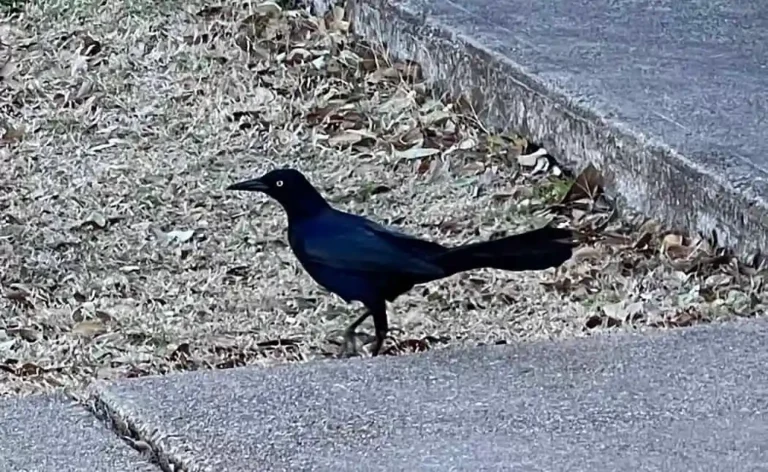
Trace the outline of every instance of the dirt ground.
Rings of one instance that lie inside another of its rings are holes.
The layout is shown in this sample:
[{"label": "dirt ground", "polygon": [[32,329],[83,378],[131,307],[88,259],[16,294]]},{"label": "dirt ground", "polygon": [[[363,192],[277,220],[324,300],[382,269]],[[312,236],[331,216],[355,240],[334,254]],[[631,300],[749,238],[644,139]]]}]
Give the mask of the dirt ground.
[{"label": "dirt ground", "polygon": [[0,395],[21,395],[64,387],[77,389],[96,379],[114,379],[175,371],[306,360],[336,354],[342,330],[360,309],[322,291],[301,269],[286,244],[283,210],[264,197],[223,191],[227,185],[282,165],[300,168],[336,206],[449,245],[525,230],[548,223],[574,226],[586,235],[584,247],[562,269],[529,274],[482,270],[417,287],[389,307],[394,339],[384,349],[390,355],[426,349],[589,335],[596,330],[666,328],[763,313],[768,302],[763,286],[765,272],[739,264],[701,239],[679,235],[619,210],[600,190],[599,174],[586,172],[569,194],[574,179],[519,136],[482,129],[465,100],[433,96],[416,64],[391,61],[382,50],[353,39],[340,11],[321,19],[266,3],[227,7],[197,2],[112,1],[106,2],[40,0],[22,8],[24,14],[0,20]]}]

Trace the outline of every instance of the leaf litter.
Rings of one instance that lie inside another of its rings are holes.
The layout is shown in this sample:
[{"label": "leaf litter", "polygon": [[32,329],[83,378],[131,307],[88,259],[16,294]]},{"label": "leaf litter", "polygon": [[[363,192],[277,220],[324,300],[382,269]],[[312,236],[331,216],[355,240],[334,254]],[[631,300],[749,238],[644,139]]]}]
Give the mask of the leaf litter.
[{"label": "leaf litter", "polygon": [[685,235],[620,211],[603,189],[602,174],[592,165],[573,178],[543,149],[514,134],[484,130],[465,97],[439,97],[426,85],[419,64],[391,59],[383,49],[352,37],[342,7],[321,18],[271,2],[231,4],[118,1],[104,3],[43,1],[24,4],[22,14],[0,18],[0,161],[0,330],[0,395],[25,394],[61,388],[77,389],[96,379],[117,379],[176,371],[270,364],[331,356],[337,351],[341,333],[359,309],[323,292],[301,269],[286,244],[283,211],[263,197],[224,192],[226,185],[282,165],[300,168],[340,208],[367,215],[422,237],[458,244],[527,230],[551,222],[579,229],[584,244],[563,268],[539,273],[507,273],[483,269],[416,288],[389,307],[393,333],[385,352],[395,354],[436,348],[584,336],[602,329],[670,328],[765,312],[765,270],[739,263],[705,239]]}]

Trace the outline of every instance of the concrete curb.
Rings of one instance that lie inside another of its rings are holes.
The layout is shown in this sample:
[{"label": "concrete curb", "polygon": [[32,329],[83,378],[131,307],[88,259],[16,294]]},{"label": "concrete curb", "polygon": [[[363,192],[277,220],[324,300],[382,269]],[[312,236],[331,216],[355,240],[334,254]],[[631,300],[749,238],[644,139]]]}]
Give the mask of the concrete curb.
[{"label": "concrete curb", "polygon": [[[129,438],[137,444],[141,444],[145,449],[144,453],[150,453],[154,461],[162,471],[183,472],[193,470],[201,470],[197,465],[190,450],[179,441],[173,433],[172,428],[167,430],[135,423],[129,419],[137,414],[130,404],[124,405],[113,395],[109,391],[110,383],[99,381],[90,385],[87,390],[87,403],[89,410],[115,433],[125,438]],[[138,382],[140,379],[131,379],[126,382]]]},{"label": "concrete curb", "polygon": [[[590,97],[569,96],[515,63],[512,58],[494,51],[487,36],[482,41],[431,16],[429,0],[370,0],[363,2],[353,0],[348,7],[355,32],[373,43],[384,44],[395,57],[414,60],[420,63],[428,80],[440,91],[456,96],[462,93],[469,96],[480,118],[490,127],[512,129],[523,133],[546,148],[557,158],[570,167],[579,168],[591,162],[605,174],[607,190],[629,208],[659,220],[672,227],[713,238],[719,246],[730,248],[743,259],[754,263],[757,254],[768,254],[768,172],[716,150],[709,156],[685,156],[663,142],[597,112]],[[315,0],[313,4],[315,11],[327,9],[331,1]],[[443,9],[454,9],[449,1]],[[455,6],[457,14],[462,13],[461,7]]]}]

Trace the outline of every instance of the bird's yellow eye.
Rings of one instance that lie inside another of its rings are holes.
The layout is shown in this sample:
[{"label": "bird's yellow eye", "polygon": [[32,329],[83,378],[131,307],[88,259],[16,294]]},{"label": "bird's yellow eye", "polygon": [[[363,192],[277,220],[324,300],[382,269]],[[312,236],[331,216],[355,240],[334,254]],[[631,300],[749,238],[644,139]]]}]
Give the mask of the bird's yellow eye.
[{"label": "bird's yellow eye", "polygon": [[277,180],[279,181],[276,181],[275,185],[278,187],[282,187],[283,185],[283,181],[281,180]]}]

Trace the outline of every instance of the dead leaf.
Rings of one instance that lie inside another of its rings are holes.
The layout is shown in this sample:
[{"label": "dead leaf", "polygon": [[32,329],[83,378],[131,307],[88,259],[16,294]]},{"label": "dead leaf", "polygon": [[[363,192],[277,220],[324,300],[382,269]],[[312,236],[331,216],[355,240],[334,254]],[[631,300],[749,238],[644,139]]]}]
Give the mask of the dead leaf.
[{"label": "dead leaf", "polygon": [[474,148],[478,143],[476,139],[470,137],[463,140],[457,145],[458,149],[463,150],[468,150]]},{"label": "dead leaf", "polygon": [[362,61],[361,57],[352,51],[344,50],[339,53],[337,60],[342,64],[350,68],[357,68]]},{"label": "dead leaf", "polygon": [[23,128],[15,128],[7,124],[6,123],[4,132],[0,140],[0,144],[4,145],[8,145],[20,142],[22,141],[24,136],[24,132]]},{"label": "dead leaf", "polygon": [[366,80],[371,83],[374,84],[380,83],[389,80],[395,80],[400,78],[400,74],[396,68],[392,67],[388,67],[386,68],[378,69],[373,72],[366,77]]},{"label": "dead leaf", "polygon": [[185,35],[182,39],[185,44],[190,46],[204,44],[209,43],[211,38],[209,34],[205,33],[200,34],[196,33],[189,35]]},{"label": "dead leaf", "polygon": [[188,360],[191,356],[190,347],[189,343],[181,343],[174,349],[168,357],[173,362],[184,362]]},{"label": "dead leaf", "polygon": [[86,34],[84,34],[81,39],[82,39],[82,45],[80,49],[80,53],[84,56],[92,57],[98,54],[102,49],[101,43],[90,36]]},{"label": "dead leaf", "polygon": [[258,14],[252,14],[241,21],[239,28],[239,32],[245,35],[253,42],[257,42],[265,37],[265,33],[269,24],[270,20],[269,16]]},{"label": "dead leaf", "polygon": [[8,61],[4,63],[0,68],[0,82],[7,81],[13,76],[17,69],[16,63],[9,59]]},{"label": "dead leaf", "polygon": [[603,178],[601,173],[590,163],[583,169],[561,201],[562,204],[576,201],[586,199],[594,202],[603,193]]},{"label": "dead leaf", "polygon": [[336,5],[326,15],[324,19],[327,29],[332,32],[338,32],[345,33],[349,30],[350,22],[344,20],[345,10],[342,6]]},{"label": "dead leaf", "polygon": [[424,78],[421,65],[415,61],[407,60],[405,61],[399,61],[394,64],[394,68],[400,78],[405,81],[411,83],[423,82]]},{"label": "dead leaf", "polygon": [[422,133],[419,128],[411,128],[411,129],[400,135],[396,139],[393,143],[392,143],[396,150],[401,151],[414,147],[419,147],[423,144],[424,138]]},{"label": "dead leaf", "polygon": [[218,5],[214,6],[208,6],[204,7],[197,12],[196,15],[201,17],[210,19],[220,15],[226,11],[224,6]]},{"label": "dead leaf", "polygon": [[521,154],[517,156],[517,161],[520,166],[527,167],[534,167],[538,164],[540,159],[546,159],[547,152],[545,148],[541,148],[536,151],[532,153],[528,154]]},{"label": "dead leaf", "polygon": [[623,302],[618,302],[616,303],[606,304],[601,307],[602,312],[608,317],[619,319],[623,319],[625,303]]},{"label": "dead leaf", "polygon": [[661,319],[649,324],[653,327],[670,327],[674,328],[679,327],[687,327],[705,320],[704,314],[694,307],[690,307],[686,308],[678,309],[671,314],[661,317]]},{"label": "dead leaf", "polygon": [[644,232],[646,233],[641,233],[641,235],[633,245],[633,248],[637,250],[644,250],[649,248],[649,245],[653,237],[653,234],[649,232]]},{"label": "dead leaf", "polygon": [[360,66],[363,71],[369,73],[377,70],[381,68],[388,67],[390,63],[387,57],[381,56],[369,47],[367,47],[359,53],[362,59]]},{"label": "dead leaf", "polygon": [[31,292],[27,289],[17,284],[12,284],[10,290],[6,291],[4,295],[8,299],[19,303],[29,308],[34,307],[30,300],[32,296]]},{"label": "dead leaf", "polygon": [[622,322],[619,319],[605,315],[592,315],[586,320],[585,327],[588,329],[592,329],[602,327],[612,328],[621,326]]},{"label": "dead leaf", "polygon": [[419,159],[431,156],[440,153],[440,149],[427,148],[415,147],[403,151],[399,151],[395,150],[394,157],[407,160]]},{"label": "dead leaf", "polygon": [[442,126],[449,120],[454,116],[445,110],[440,110],[436,110],[422,117],[421,116],[421,121],[424,126]]},{"label": "dead leaf", "polygon": [[710,287],[717,287],[729,285],[732,282],[733,278],[731,275],[725,274],[713,274],[706,278],[703,285]]},{"label": "dead leaf", "polygon": [[165,235],[169,243],[184,243],[190,240],[193,236],[195,232],[194,230],[176,230],[166,233]]},{"label": "dead leaf", "polygon": [[96,310],[94,314],[98,319],[105,323],[112,322],[113,318],[111,314],[103,310]]},{"label": "dead leaf", "polygon": [[271,56],[269,50],[260,46],[257,40],[253,37],[245,33],[238,33],[235,38],[236,45],[243,51],[249,54],[250,56],[258,61],[265,61],[269,60]]},{"label": "dead leaf", "polygon": [[313,58],[313,54],[309,50],[302,48],[297,48],[292,50],[291,50],[285,58],[284,61],[287,65],[293,65],[311,61]]},{"label": "dead leaf", "polygon": [[80,227],[85,227],[89,226],[93,228],[97,228],[102,229],[106,228],[107,224],[107,219],[102,213],[98,212],[93,212],[81,223]]},{"label": "dead leaf", "polygon": [[86,99],[91,96],[94,88],[93,82],[87,80],[83,82],[72,100],[77,103],[82,103]]},{"label": "dead leaf", "polygon": [[571,259],[575,262],[580,262],[590,260],[595,260],[600,259],[603,254],[597,248],[593,247],[589,247],[585,246],[578,249],[574,251]]},{"label": "dead leaf", "polygon": [[89,320],[84,320],[76,324],[72,329],[72,333],[87,338],[92,338],[100,335],[106,333],[107,329],[105,324],[100,319],[93,319]]},{"label": "dead leaf", "polygon": [[682,235],[670,233],[670,234],[665,235],[662,241],[660,251],[671,259],[679,259],[688,257],[692,253],[693,248],[685,244],[685,241]]},{"label": "dead leaf", "polygon": [[40,339],[42,335],[39,331],[33,328],[7,328],[6,331],[9,335],[17,336],[29,342],[34,342]]},{"label": "dead leaf", "polygon": [[632,322],[636,321],[644,316],[645,312],[645,305],[643,301],[638,301],[630,304],[625,307],[624,312],[625,317],[624,321],[628,322]]},{"label": "dead leaf", "polygon": [[258,14],[270,17],[278,16],[282,12],[282,8],[278,3],[270,1],[266,1],[256,5],[254,11]]},{"label": "dead leaf", "polygon": [[364,130],[354,130],[350,129],[348,130],[344,130],[332,136],[328,140],[328,144],[331,146],[343,147],[360,143],[367,139],[375,139],[377,137],[373,134]]},{"label": "dead leaf", "polygon": [[23,364],[16,369],[16,375],[24,377],[40,375],[46,371],[43,368],[34,363],[29,362]]}]

